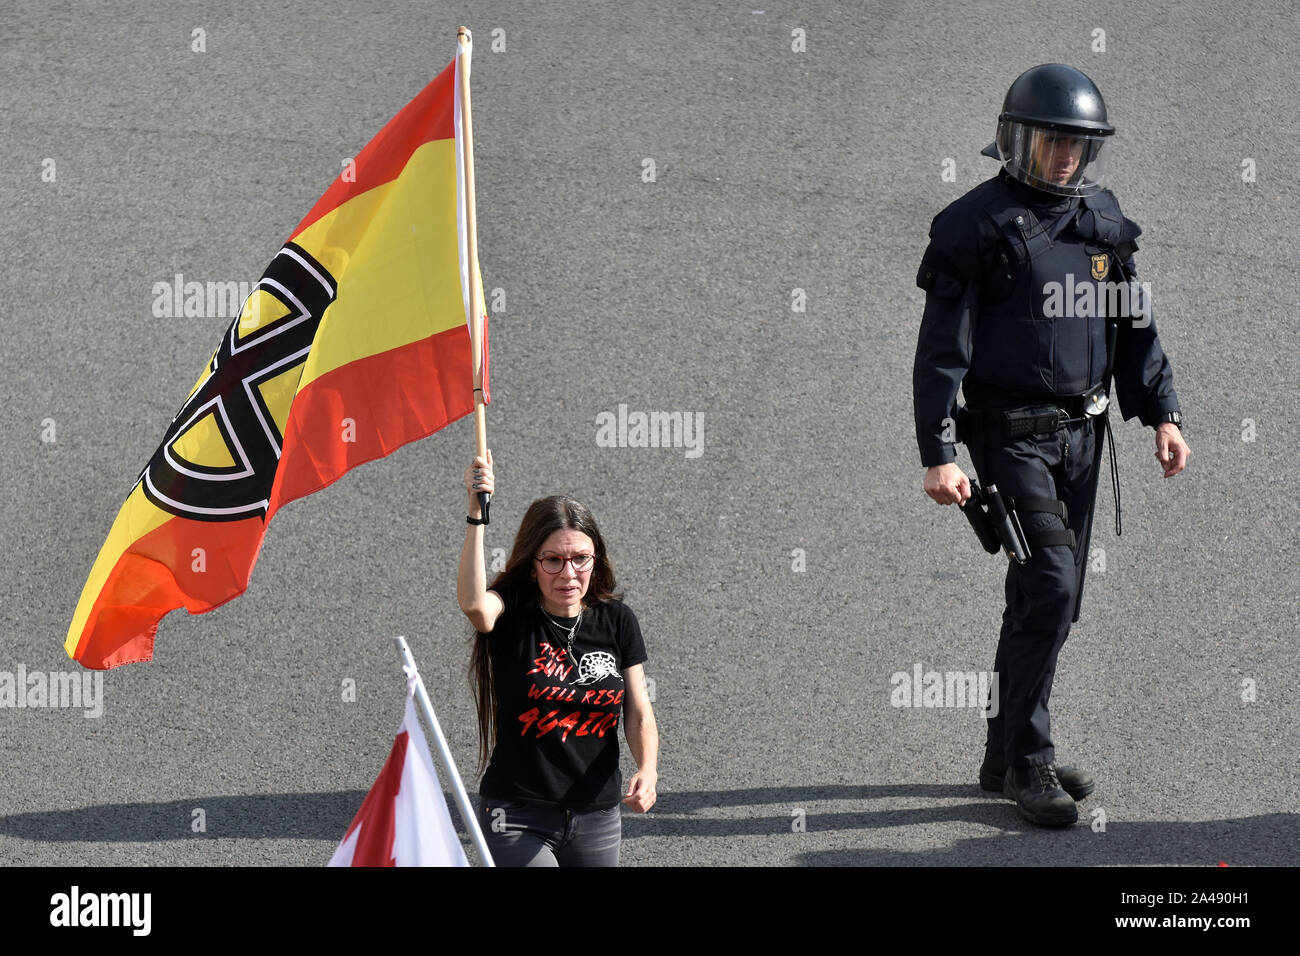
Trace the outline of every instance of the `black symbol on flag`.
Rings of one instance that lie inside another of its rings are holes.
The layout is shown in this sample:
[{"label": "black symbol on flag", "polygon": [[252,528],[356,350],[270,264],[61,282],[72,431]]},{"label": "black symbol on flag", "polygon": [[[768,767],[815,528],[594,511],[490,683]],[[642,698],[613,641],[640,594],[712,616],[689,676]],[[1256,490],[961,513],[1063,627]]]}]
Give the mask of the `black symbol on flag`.
[{"label": "black symbol on flag", "polygon": [[284,440],[262,386],[297,368],[300,373],[324,312],[337,295],[337,283],[321,264],[299,246],[288,242],[273,259],[221,341],[208,366],[208,374],[176,414],[164,438],[138,479],[150,501],[170,514],[198,520],[226,521],[258,516],[264,519]]}]

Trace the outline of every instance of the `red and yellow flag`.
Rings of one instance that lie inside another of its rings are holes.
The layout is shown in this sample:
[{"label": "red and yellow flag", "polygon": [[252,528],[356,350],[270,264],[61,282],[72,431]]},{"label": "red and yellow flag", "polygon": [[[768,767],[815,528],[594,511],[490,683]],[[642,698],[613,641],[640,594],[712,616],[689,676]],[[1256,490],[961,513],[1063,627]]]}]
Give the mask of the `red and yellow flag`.
[{"label": "red and yellow flag", "polygon": [[[65,644],[69,656],[97,670],[151,659],[158,621],[179,606],[194,614],[209,611],[245,591],[270,519],[283,504],[322,489],[353,468],[446,426],[474,409],[468,282],[475,282],[481,304],[481,279],[469,269],[456,71],[469,68],[469,46],[378,133],[302,220],[249,295],[116,517],[81,595]],[[482,381],[488,399],[484,338]]]}]

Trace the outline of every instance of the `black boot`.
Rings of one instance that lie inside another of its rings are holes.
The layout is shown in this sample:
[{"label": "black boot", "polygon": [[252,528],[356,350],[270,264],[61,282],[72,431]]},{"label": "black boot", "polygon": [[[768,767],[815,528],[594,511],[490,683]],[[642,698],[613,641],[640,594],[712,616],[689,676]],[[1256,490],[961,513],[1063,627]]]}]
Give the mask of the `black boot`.
[{"label": "black boot", "polygon": [[1012,767],[1008,769],[1004,781],[1004,794],[1015,801],[1022,816],[1034,824],[1044,826],[1064,826],[1074,824],[1078,818],[1078,811],[1074,800],[1061,786],[1054,767],[1050,764],[1022,768]]},{"label": "black boot", "polygon": [[[1062,788],[1076,801],[1082,800],[1092,793],[1095,788],[1094,779],[1085,771],[1074,767],[1053,765]],[[1005,765],[1001,760],[993,755],[993,751],[986,748],[985,756],[979,771],[979,780],[982,790],[992,792],[1000,792],[1004,791]]]}]

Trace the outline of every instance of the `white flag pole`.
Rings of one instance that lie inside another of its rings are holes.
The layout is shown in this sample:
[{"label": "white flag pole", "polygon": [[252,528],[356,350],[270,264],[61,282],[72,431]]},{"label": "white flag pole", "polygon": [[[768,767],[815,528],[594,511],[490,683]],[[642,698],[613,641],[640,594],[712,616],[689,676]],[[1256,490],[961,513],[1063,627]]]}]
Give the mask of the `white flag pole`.
[{"label": "white flag pole", "polygon": [[431,731],[439,757],[448,773],[456,801],[470,836],[485,866],[494,867],[494,862],[478,823],[476,811],[471,804],[434,711],[428,694],[404,636],[396,636],[395,641],[402,655],[408,680],[414,680],[416,696]]}]

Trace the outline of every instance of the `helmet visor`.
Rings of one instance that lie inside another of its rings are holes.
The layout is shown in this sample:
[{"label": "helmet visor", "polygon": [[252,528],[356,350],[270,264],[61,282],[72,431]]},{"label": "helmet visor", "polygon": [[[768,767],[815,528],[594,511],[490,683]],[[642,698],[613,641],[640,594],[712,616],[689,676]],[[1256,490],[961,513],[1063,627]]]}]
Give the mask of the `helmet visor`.
[{"label": "helmet visor", "polygon": [[1110,149],[1109,142],[1111,137],[1075,131],[1054,130],[1014,120],[1004,120],[999,131],[998,146],[1007,171],[1013,177],[1034,188],[1058,195],[1073,196],[1091,195],[1103,187]]}]

